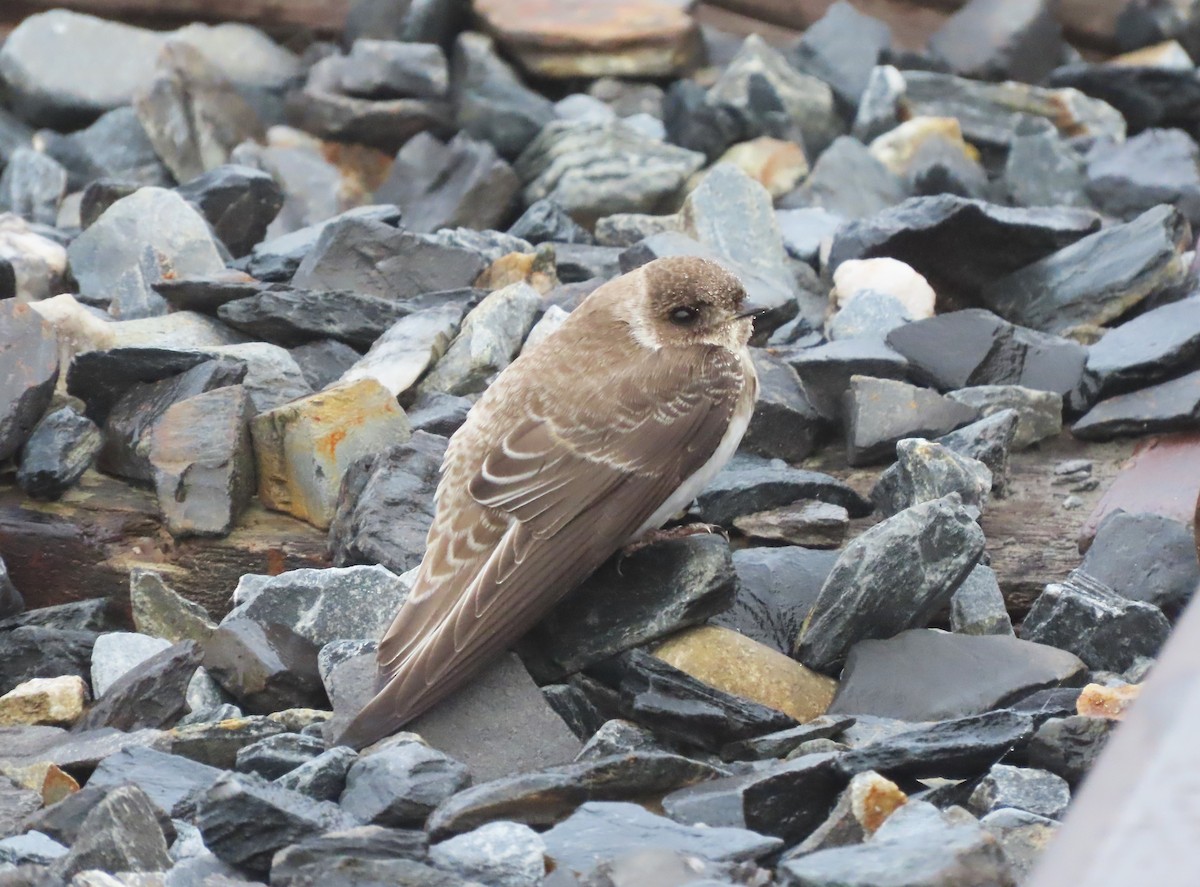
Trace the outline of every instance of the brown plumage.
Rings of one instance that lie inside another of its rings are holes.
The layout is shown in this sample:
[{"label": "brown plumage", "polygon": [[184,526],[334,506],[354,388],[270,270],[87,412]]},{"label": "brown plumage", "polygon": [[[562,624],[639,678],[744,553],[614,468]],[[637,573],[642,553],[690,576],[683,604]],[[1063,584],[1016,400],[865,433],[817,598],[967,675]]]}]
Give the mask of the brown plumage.
[{"label": "brown plumage", "polygon": [[694,258],[660,259],[600,287],[577,308],[556,332],[515,360],[484,393],[449,443],[436,496],[436,512],[412,592],[379,644],[378,659],[381,688],[338,740],[360,748],[390,734],[468,680],[474,672],[510,646],[559,600],[625,544],[659,526],[684,507],[731,456],[749,420],[758,385],[746,346],[753,320],[743,310],[744,291],[736,278],[712,261]]}]

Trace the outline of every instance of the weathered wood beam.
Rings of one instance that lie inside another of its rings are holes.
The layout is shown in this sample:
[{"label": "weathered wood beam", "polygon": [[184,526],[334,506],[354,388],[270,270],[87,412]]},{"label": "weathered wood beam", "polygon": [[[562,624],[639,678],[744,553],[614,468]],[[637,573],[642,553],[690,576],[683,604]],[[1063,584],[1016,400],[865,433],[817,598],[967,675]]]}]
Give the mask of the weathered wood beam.
[{"label": "weathered wood beam", "polygon": [[29,15],[55,8],[66,8],[103,17],[163,27],[169,27],[193,21],[218,22],[243,22],[271,30],[302,28],[325,34],[341,31],[352,0],[4,0],[3,19],[7,22],[17,22]]}]

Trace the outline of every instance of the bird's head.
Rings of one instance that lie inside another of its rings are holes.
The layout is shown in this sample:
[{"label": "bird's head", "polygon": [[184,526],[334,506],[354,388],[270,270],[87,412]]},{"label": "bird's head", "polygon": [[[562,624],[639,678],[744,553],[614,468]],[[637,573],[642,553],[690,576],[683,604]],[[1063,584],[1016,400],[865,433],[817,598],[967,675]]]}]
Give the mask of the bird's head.
[{"label": "bird's head", "polygon": [[643,297],[631,306],[630,324],[639,340],[654,348],[708,344],[736,350],[744,346],[751,335],[754,315],[759,311],[747,301],[745,289],[737,277],[716,262],[698,257],[669,257],[650,262],[641,268]]}]

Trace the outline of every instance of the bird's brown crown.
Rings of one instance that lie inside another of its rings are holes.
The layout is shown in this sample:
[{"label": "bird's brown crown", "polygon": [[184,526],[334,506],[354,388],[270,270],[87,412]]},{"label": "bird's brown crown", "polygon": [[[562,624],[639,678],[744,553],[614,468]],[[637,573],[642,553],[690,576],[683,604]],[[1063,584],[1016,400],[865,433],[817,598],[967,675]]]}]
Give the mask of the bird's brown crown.
[{"label": "bird's brown crown", "polygon": [[642,268],[647,296],[645,305],[655,337],[663,344],[707,342],[732,347],[743,342],[750,330],[750,320],[739,318],[739,311],[746,296],[743,286],[735,276],[715,261],[694,257],[668,257],[651,262]]}]

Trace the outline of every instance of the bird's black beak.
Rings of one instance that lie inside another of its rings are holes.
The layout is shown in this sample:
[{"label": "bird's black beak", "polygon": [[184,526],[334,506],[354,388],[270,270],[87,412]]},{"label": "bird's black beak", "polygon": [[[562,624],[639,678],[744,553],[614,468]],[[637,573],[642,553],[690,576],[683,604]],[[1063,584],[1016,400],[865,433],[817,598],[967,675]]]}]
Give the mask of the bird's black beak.
[{"label": "bird's black beak", "polygon": [[736,315],[736,319],[743,319],[749,317],[754,317],[766,313],[769,309],[768,307],[754,303],[749,300],[743,300],[741,304],[740,309]]}]

